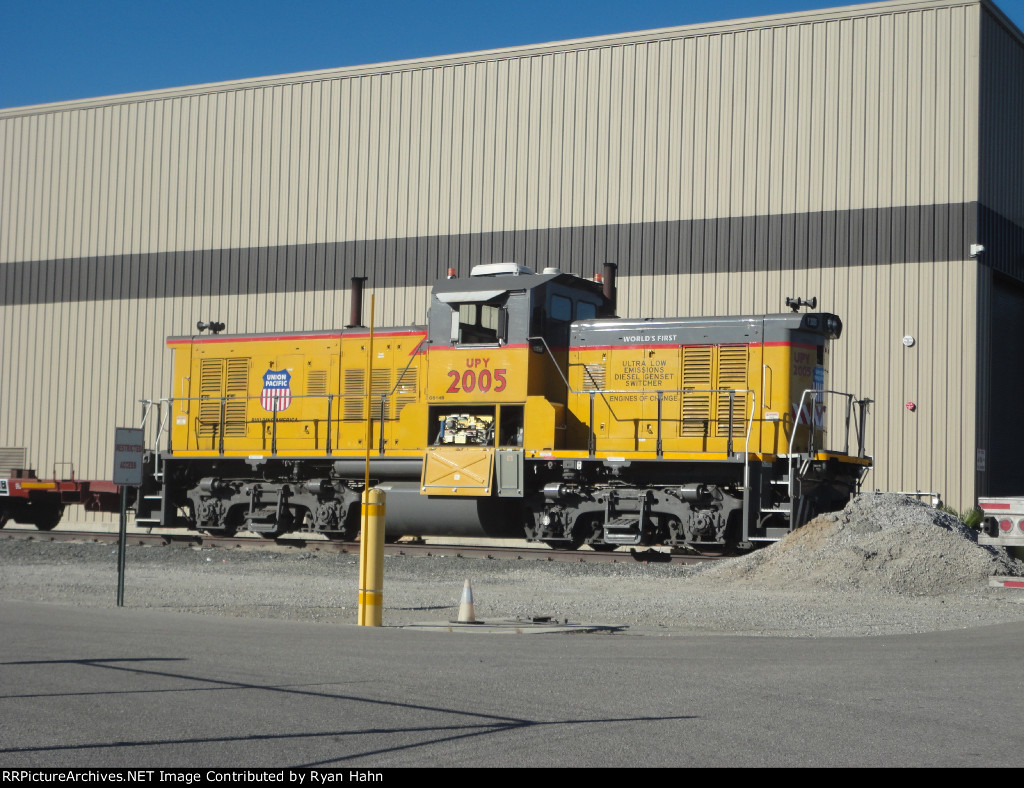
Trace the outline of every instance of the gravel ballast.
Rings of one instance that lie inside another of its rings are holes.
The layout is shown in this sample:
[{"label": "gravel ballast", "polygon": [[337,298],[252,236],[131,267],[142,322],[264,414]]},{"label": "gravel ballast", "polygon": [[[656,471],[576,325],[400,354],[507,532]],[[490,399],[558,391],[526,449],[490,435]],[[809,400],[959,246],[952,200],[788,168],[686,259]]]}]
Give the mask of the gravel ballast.
[{"label": "gravel ballast", "polygon": [[[622,563],[601,564],[398,556],[385,556],[384,626],[446,621],[456,616],[465,578],[472,581],[477,619],[493,621],[548,616],[574,623],[620,626],[635,634],[731,634],[773,636],[868,636],[948,630],[1024,620],[1024,590],[988,587],[990,575],[1024,576],[1024,564],[996,549],[977,545],[976,535],[954,518],[911,499],[889,495],[863,495],[841,512],[821,516],[779,543],[746,556],[698,566],[635,563],[624,553]],[[350,555],[298,551],[290,553],[181,547],[135,546],[128,549],[125,600],[128,607],[207,614],[355,624],[359,559]],[[0,539],[0,598],[99,607],[115,606],[117,549],[106,545]]]}]

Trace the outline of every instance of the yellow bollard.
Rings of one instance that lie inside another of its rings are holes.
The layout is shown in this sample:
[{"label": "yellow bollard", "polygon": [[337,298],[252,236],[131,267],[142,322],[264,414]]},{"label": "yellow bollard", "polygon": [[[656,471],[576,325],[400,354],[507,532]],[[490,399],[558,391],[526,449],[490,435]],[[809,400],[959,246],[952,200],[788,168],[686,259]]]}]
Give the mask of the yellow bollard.
[{"label": "yellow bollard", "polygon": [[358,626],[382,626],[383,588],[383,558],[385,527],[385,492],[375,488],[364,491],[362,498],[360,549],[360,574]]}]

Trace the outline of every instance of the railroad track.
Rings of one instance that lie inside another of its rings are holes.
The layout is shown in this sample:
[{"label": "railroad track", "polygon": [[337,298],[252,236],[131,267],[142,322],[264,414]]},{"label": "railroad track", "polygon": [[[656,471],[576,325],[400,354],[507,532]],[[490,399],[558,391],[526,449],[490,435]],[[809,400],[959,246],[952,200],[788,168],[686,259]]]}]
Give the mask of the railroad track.
[{"label": "railroad track", "polygon": [[[676,564],[699,563],[723,557],[714,555],[677,554],[651,549],[635,549],[600,552],[584,549],[573,551],[552,549],[548,547],[496,547],[492,546],[428,544],[410,541],[385,544],[384,555],[440,556],[483,559],[532,560],[552,562],[599,563],[671,563]],[[304,538],[294,535],[273,539],[250,536],[218,537],[193,533],[169,534],[128,533],[127,540],[128,545],[173,545],[220,549],[259,550],[281,552],[294,551],[334,553],[359,555],[359,543]],[[116,544],[119,536],[115,531],[64,531],[2,530],[0,539],[52,542],[57,541]]]}]

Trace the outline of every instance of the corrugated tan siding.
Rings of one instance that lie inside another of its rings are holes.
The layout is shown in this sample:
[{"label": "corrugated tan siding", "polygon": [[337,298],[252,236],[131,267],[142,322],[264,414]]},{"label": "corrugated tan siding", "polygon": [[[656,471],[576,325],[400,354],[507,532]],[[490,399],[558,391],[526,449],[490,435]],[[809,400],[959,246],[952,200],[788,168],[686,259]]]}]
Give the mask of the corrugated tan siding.
[{"label": "corrugated tan siding", "polygon": [[875,6],[871,13],[721,32],[690,27],[636,43],[568,44],[564,50],[449,65],[383,68],[379,73],[334,76],[263,87],[232,87],[193,96],[153,97],[82,109],[56,107],[36,114],[0,113],[4,207],[0,262],[160,251],[230,248],[680,219],[763,215],[895,205],[939,204],[976,199],[974,181],[964,166],[975,157],[978,5],[930,6]]},{"label": "corrugated tan siding", "polygon": [[[830,388],[875,400],[869,409],[867,451],[875,458],[876,469],[865,483],[868,488],[936,491],[955,504],[973,500],[975,441],[977,316],[976,312],[978,267],[975,262],[917,263],[862,268],[851,274],[842,268],[815,272],[749,273],[657,277],[641,282],[632,277],[620,282],[620,313],[641,315],[644,289],[662,289],[679,304],[675,312],[653,314],[752,314],[785,311],[780,294],[818,297],[818,309],[839,314],[845,323],[843,337],[832,345]],[[841,447],[837,403],[832,403],[832,436]],[[707,304],[702,294],[710,290],[721,296],[714,304]],[[915,337],[914,347],[906,348],[901,340],[907,335]],[[918,409],[911,413],[905,403],[914,402]]]},{"label": "corrugated tan siding", "polygon": [[[933,487],[971,497],[963,462],[974,446],[963,410],[975,408],[973,311],[978,269],[963,253],[922,255],[920,248],[943,248],[943,227],[852,222],[812,238],[791,230],[764,235],[762,218],[850,211],[925,206],[968,206],[978,199],[979,38],[983,15],[978,2],[897,2],[472,55],[0,112],[0,264],[129,255],[123,269],[124,292],[152,292],[133,282],[132,263],[153,252],[199,251],[188,265],[195,294],[0,307],[0,382],[21,404],[0,410],[0,444],[30,446],[30,461],[42,469],[69,457],[84,476],[107,476],[113,427],[136,421],[137,398],[166,393],[165,333],[189,333],[196,319],[223,319],[232,331],[330,327],[347,323],[347,294],[304,280],[297,295],[254,276],[250,295],[209,297],[211,281],[234,274],[205,261],[207,251],[402,238],[424,247],[445,236],[459,258],[486,256],[482,234],[571,227],[562,234],[523,234],[516,261],[581,259],[588,275],[606,258],[622,264],[625,314],[642,316],[777,311],[785,295],[817,295],[848,322],[833,381],[875,398],[873,447],[880,464],[872,482],[881,488]],[[381,302],[378,324],[422,321],[425,294],[415,282],[416,256],[397,256],[383,244],[370,246],[366,263]],[[572,245],[577,228],[735,217],[656,257],[644,231],[616,233],[614,249],[538,249],[546,242]],[[736,274],[671,275],[691,259],[714,271],[725,261],[742,261]],[[42,264],[32,286],[40,302],[54,286]],[[921,334],[921,343],[908,354],[899,341],[905,333]],[[785,260],[821,260],[822,267],[795,271]],[[764,244],[771,244],[772,270],[763,271]],[[917,398],[922,408],[909,417],[902,403]],[[95,281],[94,299],[111,289]],[[829,266],[839,256],[854,265]]]}]

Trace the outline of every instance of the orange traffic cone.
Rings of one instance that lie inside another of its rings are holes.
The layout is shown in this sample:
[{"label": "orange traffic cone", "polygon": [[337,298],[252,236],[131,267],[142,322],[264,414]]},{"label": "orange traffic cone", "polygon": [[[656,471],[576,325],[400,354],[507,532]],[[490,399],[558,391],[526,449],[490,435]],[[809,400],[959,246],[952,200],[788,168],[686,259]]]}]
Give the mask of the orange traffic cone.
[{"label": "orange traffic cone", "polygon": [[469,579],[466,579],[460,604],[458,616],[458,623],[477,623],[475,617],[472,588]]}]

